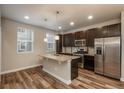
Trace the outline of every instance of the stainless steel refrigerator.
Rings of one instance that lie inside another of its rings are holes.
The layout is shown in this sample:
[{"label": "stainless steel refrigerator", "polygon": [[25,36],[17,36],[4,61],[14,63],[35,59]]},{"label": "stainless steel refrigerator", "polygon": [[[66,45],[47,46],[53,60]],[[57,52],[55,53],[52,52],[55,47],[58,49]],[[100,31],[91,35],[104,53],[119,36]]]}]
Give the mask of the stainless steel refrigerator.
[{"label": "stainless steel refrigerator", "polygon": [[110,37],[108,38],[101,38],[95,39],[95,73],[101,74],[107,76],[118,79],[120,79],[120,73],[121,75],[120,66],[120,58],[121,60],[120,55],[120,37]]}]

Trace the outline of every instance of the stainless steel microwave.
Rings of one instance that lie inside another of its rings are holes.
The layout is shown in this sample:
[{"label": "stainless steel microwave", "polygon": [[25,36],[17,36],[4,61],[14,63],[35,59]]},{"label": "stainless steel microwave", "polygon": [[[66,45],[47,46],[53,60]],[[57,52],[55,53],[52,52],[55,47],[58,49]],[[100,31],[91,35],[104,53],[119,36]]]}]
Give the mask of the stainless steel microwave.
[{"label": "stainless steel microwave", "polygon": [[82,46],[86,46],[86,39],[82,39],[80,40],[75,40],[75,46],[81,47]]}]

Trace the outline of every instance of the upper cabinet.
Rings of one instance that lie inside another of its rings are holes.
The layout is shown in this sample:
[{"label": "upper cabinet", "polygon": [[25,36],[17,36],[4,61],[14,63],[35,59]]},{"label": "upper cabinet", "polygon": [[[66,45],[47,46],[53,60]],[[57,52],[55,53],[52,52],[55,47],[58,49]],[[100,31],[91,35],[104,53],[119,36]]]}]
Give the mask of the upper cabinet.
[{"label": "upper cabinet", "polygon": [[86,45],[89,47],[94,47],[94,41],[96,34],[97,29],[95,27],[94,29],[90,29],[86,31]]},{"label": "upper cabinet", "polygon": [[75,32],[75,39],[77,40],[81,39],[85,39],[86,37],[86,35],[84,31],[78,31],[80,32]]},{"label": "upper cabinet", "polygon": [[108,37],[120,36],[121,32],[121,24],[112,24],[114,25],[109,25],[108,28]]},{"label": "upper cabinet", "polygon": [[75,40],[84,39],[86,39],[86,45],[89,47],[94,47],[94,39],[96,38],[100,38],[111,37],[120,36],[121,34],[121,24],[119,23],[117,24],[109,25],[99,28],[88,29],[87,31],[81,31],[73,33],[71,33],[63,35],[63,46],[66,47],[74,47],[75,45],[74,44]]},{"label": "upper cabinet", "polygon": [[107,33],[108,35],[108,28],[109,27],[105,26],[101,28],[97,28],[95,32],[95,38],[104,38],[108,36]]},{"label": "upper cabinet", "polygon": [[74,33],[71,33],[63,35],[63,46],[66,47],[73,47],[74,45],[75,38],[75,34]]},{"label": "upper cabinet", "polygon": [[119,23],[120,24],[116,24],[105,26],[101,28],[97,28],[96,32],[95,35],[96,33],[95,38],[100,38],[111,37],[120,36],[121,32],[121,24]]},{"label": "upper cabinet", "polygon": [[62,51],[62,35],[59,35],[59,40],[56,40],[56,51],[57,53],[61,53]]}]

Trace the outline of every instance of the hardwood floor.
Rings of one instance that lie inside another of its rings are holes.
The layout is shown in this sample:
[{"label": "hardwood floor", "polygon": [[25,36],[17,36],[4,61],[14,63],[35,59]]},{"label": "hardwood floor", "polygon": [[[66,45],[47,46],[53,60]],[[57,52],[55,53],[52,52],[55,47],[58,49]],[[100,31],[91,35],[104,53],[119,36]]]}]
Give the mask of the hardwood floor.
[{"label": "hardwood floor", "polygon": [[35,67],[37,68],[33,68],[21,71],[8,74],[2,75],[2,80],[0,88],[5,89],[36,89],[72,89],[70,88],[75,89],[102,89],[115,88],[113,89],[120,88],[124,88],[124,82],[123,82],[109,78],[95,74],[91,71],[86,70],[82,69],[79,69],[79,76],[76,80],[75,78],[70,85],[66,85],[66,84],[60,81],[47,73],[43,71],[41,67]]}]

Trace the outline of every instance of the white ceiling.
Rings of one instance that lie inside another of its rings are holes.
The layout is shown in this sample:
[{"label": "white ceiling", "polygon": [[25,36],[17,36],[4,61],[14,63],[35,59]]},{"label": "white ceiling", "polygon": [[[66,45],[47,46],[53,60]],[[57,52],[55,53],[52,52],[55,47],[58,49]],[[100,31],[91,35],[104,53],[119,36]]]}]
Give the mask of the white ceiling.
[{"label": "white ceiling", "polygon": [[[119,5],[109,5],[111,4],[103,5],[98,4],[100,5],[95,4],[89,5],[84,4],[76,5],[67,5],[69,4],[64,5],[60,4],[62,5],[56,4],[58,5],[49,5],[41,4],[35,5],[37,4],[31,5],[19,5],[15,4],[17,5],[1,5],[2,15],[4,17],[14,20],[26,23],[43,27],[53,30],[55,30],[57,29],[57,25],[61,25],[63,31],[66,31],[74,29],[81,27],[90,25],[105,21],[120,17],[120,12],[124,10],[124,6],[123,4]],[[60,13],[58,16],[58,21],[56,24],[56,11],[60,11]],[[94,18],[91,20],[89,20],[87,19],[88,15],[93,15]],[[75,24],[73,27],[68,24],[72,21],[76,23]],[[24,17],[26,15],[27,15],[31,18],[29,20],[25,20]],[[46,18],[47,18],[47,22],[43,20]]]}]

